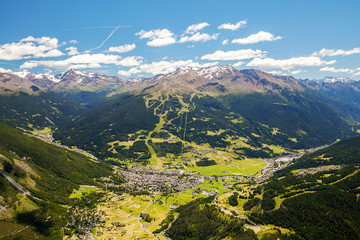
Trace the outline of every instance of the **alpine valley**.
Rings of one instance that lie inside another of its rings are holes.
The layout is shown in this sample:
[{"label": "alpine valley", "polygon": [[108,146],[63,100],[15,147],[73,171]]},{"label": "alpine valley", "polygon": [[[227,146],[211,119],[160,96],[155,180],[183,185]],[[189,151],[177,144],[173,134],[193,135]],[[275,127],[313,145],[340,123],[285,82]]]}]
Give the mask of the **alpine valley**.
[{"label": "alpine valley", "polygon": [[217,65],[203,68],[182,67],[171,73],[148,78],[126,79],[71,69],[58,75],[40,74],[26,72],[0,73],[0,239],[230,239],[360,239],[360,171],[360,140],[357,136],[360,130],[360,82],[345,78],[327,78],[320,80],[300,80],[290,76],[279,76],[253,69],[238,70],[230,66]]}]

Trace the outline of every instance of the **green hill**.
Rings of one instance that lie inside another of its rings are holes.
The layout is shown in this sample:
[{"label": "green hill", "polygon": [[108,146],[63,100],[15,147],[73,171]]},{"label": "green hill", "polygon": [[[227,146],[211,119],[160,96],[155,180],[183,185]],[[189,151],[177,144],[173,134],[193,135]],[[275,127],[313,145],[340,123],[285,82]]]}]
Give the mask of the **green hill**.
[{"label": "green hill", "polygon": [[278,172],[269,182],[258,187],[256,191],[262,196],[261,201],[250,200],[243,206],[248,210],[252,209],[251,218],[258,223],[271,224],[292,230],[299,239],[360,239],[360,232],[358,227],[360,223],[360,206],[359,201],[360,187],[360,137],[355,138],[346,140],[337,143],[329,147],[304,156],[297,160],[282,171]]},{"label": "green hill", "polygon": [[27,79],[11,74],[0,73],[0,122],[14,127],[29,130],[38,129],[42,129],[46,127],[56,128],[70,123],[75,118],[85,112],[85,109],[76,103],[61,96],[53,92],[50,92],[36,85]]},{"label": "green hill", "polygon": [[285,90],[278,94],[261,94],[257,93],[240,96],[224,96],[229,103],[231,110],[241,114],[248,119],[265,124],[271,127],[279,128],[280,132],[284,133],[291,138],[296,138],[297,141],[293,148],[307,148],[328,143],[334,141],[338,138],[345,138],[353,135],[349,126],[334,110],[330,105],[313,95],[306,92],[290,92]]},{"label": "green hill", "polygon": [[91,185],[100,186],[101,178],[112,175],[112,171],[110,167],[103,162],[98,162],[82,154],[47,143],[35,138],[26,135],[18,130],[0,123],[0,165],[4,172],[19,184],[27,191],[29,191],[29,195],[20,195],[14,187],[1,174],[0,179],[0,195],[2,196],[0,204],[6,208],[5,215],[1,215],[0,219],[1,237],[8,231],[17,229],[28,226],[32,226],[21,234],[16,235],[17,239],[29,239],[30,236],[39,235],[40,239],[61,239],[60,227],[64,227],[68,220],[65,205],[69,206],[73,206],[77,204],[75,200],[68,198],[74,189],[79,189],[79,185]]},{"label": "green hill", "polygon": [[29,130],[36,129],[41,129],[45,127],[49,127],[56,128],[70,123],[76,117],[85,112],[85,111],[81,106],[54,93],[48,92],[41,92],[36,95],[32,95],[25,93],[21,93],[9,95],[0,95],[0,122],[11,126]]},{"label": "green hill", "polygon": [[178,156],[198,148],[202,145],[208,144],[210,148],[231,152],[239,156],[256,157],[271,157],[279,154],[277,145],[284,150],[306,148],[333,142],[337,139],[354,135],[349,126],[337,114],[330,106],[311,95],[305,93],[289,92],[285,91],[281,94],[269,94],[257,93],[237,95],[229,94],[222,96],[211,96],[203,94],[183,94],[177,93],[160,95],[156,93],[136,95],[126,94],[89,112],[67,127],[54,134],[55,138],[70,146],[74,145],[85,149],[97,156],[103,158],[110,157],[139,159],[148,159],[152,157],[165,157],[167,153]]}]

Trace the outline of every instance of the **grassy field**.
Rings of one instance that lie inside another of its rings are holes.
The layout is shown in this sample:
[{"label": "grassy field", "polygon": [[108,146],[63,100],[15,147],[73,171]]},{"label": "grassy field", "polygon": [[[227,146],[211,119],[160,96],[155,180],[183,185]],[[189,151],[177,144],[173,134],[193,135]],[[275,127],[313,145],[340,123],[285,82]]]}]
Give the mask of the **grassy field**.
[{"label": "grassy field", "polygon": [[81,187],[77,190],[78,189],[74,189],[72,194],[68,197],[71,198],[78,198],[78,199],[92,192],[99,191],[100,189],[94,186],[82,185],[79,186]]},{"label": "grassy field", "polygon": [[[96,238],[101,240],[110,239],[156,239],[141,227],[138,221],[138,217],[141,212],[148,213],[153,220],[150,222],[146,222],[140,218],[140,222],[145,226],[148,231],[152,232],[161,227],[160,224],[170,211],[170,206],[176,206],[185,204],[197,198],[207,196],[202,194],[194,195],[192,190],[180,193],[170,194],[166,196],[156,195],[150,205],[149,204],[153,197],[153,196],[144,195],[134,196],[128,194],[124,194],[121,196],[116,196],[115,194],[109,195],[106,201],[98,205],[97,212],[104,214],[101,220],[106,221],[102,224],[103,228],[98,228],[96,232],[101,235]],[[157,236],[162,239],[159,233]]]},{"label": "grassy field", "polygon": [[240,160],[232,161],[231,163],[227,164],[222,164],[203,167],[196,167],[188,168],[187,171],[192,171],[201,173],[205,176],[211,176],[215,175],[219,176],[232,175],[239,175],[250,176],[255,174],[259,171],[264,167],[267,165],[264,161],[255,159],[243,159],[245,160]]}]

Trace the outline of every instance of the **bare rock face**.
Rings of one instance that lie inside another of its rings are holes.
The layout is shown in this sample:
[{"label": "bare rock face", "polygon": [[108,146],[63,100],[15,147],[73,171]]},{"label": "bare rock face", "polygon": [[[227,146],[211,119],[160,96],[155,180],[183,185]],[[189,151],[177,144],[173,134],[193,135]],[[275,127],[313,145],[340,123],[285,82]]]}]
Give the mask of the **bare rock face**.
[{"label": "bare rock face", "polygon": [[107,76],[102,74],[96,73],[91,73],[83,72],[71,69],[64,73],[56,75],[55,78],[59,80],[59,81],[52,89],[57,92],[62,91],[107,91],[116,89],[121,88],[125,81],[123,79],[113,76]]},{"label": "bare rock face", "polygon": [[40,92],[46,90],[25,78],[20,77],[14,74],[6,73],[0,73],[0,94],[2,95],[19,94],[17,93],[30,94],[37,94]]},{"label": "bare rock face", "polygon": [[48,74],[37,74],[26,72],[15,73],[20,77],[28,79],[36,85],[52,91],[61,93],[61,95],[85,92],[100,93],[107,97],[126,92],[153,93],[151,92],[170,93],[198,93],[206,95],[217,96],[227,94],[244,94],[256,92],[265,92],[276,93],[282,90],[299,91],[304,91],[304,85],[300,82],[292,77],[280,76],[275,76],[255,69],[238,70],[229,65],[223,66],[218,65],[207,67],[181,67],[171,74],[159,75],[149,78],[130,79],[126,80],[113,76],[109,76],[98,73],[89,73],[71,69],[61,74],[54,75]]}]

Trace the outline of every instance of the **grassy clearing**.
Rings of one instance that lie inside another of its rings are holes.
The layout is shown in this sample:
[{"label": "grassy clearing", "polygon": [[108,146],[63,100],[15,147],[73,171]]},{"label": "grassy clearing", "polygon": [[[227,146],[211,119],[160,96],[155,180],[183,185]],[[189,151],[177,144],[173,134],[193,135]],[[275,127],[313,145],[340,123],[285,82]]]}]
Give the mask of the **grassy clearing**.
[{"label": "grassy clearing", "polygon": [[285,199],[282,199],[278,197],[273,198],[275,199],[275,204],[276,202],[275,209],[273,210],[275,210],[279,209],[282,203]]},{"label": "grassy clearing", "polygon": [[84,196],[92,192],[95,192],[100,190],[100,189],[94,186],[82,185],[81,184],[79,190],[75,189],[74,189],[72,193],[69,197],[70,198],[75,198],[79,199]]},{"label": "grassy clearing", "polygon": [[248,176],[253,175],[259,171],[267,165],[264,161],[256,159],[243,159],[245,160],[240,160],[232,161],[231,163],[227,164],[222,164],[210,166],[202,167],[196,167],[188,168],[187,171],[192,171],[201,173],[205,176],[211,176],[215,175],[219,176],[232,175],[241,175]]},{"label": "grassy clearing", "polygon": [[211,192],[217,192],[219,194],[223,194],[230,191],[224,188],[224,183],[222,182],[210,182],[207,180],[205,180],[200,186],[199,184],[199,188],[206,191]]},{"label": "grassy clearing", "polygon": [[257,233],[257,234],[260,238],[261,239],[265,238],[269,236],[274,235],[276,236],[279,232],[279,230],[281,234],[287,234],[294,233],[294,232],[288,229],[273,225],[265,225],[261,226],[262,230]]},{"label": "grassy clearing", "polygon": [[286,152],[286,151],[283,147],[274,145],[271,145],[263,144],[264,149],[266,147],[270,149],[274,154],[281,154]]}]

